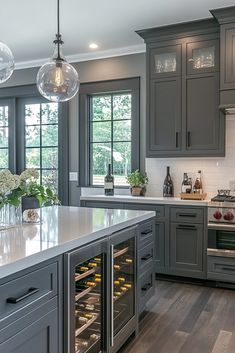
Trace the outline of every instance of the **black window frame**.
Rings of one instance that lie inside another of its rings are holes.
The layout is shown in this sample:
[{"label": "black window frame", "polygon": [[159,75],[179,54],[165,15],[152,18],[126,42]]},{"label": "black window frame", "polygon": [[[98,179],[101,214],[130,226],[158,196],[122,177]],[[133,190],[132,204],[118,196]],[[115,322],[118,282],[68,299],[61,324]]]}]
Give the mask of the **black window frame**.
[{"label": "black window frame", "polygon": [[[19,86],[0,88],[0,102],[8,101],[10,104],[12,113],[10,118],[11,124],[11,129],[9,129],[9,155],[10,161],[9,168],[12,173],[20,174],[25,168],[25,151],[24,128],[25,130],[24,121],[24,106],[27,101],[38,103],[45,103],[50,102],[39,94],[36,85],[26,85],[22,86]],[[58,139],[58,144],[59,148],[58,153],[58,193],[61,204],[68,205],[69,199],[69,180],[68,176],[69,172],[68,157],[68,102],[63,103],[59,103]]]},{"label": "black window frame", "polygon": [[[79,101],[79,178],[79,187],[86,187],[101,188],[104,186],[98,185],[91,185],[90,162],[90,96],[101,95],[131,93],[132,95],[131,133],[131,170],[140,169],[140,77],[132,77],[134,78],[130,78],[84,83],[80,84]],[[129,187],[124,185],[122,186],[117,186],[117,188],[127,188]]]}]

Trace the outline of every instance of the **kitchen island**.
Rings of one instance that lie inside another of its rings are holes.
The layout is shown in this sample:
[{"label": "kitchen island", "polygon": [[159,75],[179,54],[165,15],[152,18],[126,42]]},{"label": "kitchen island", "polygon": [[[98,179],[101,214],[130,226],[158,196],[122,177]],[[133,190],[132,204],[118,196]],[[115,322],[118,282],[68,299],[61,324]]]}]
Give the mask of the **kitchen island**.
[{"label": "kitchen island", "polygon": [[21,227],[0,231],[0,353],[22,352],[27,353],[71,353],[80,352],[82,347],[84,352],[97,352],[101,351],[116,352],[130,335],[138,330],[138,316],[147,300],[153,293],[154,282],[153,267],[153,255],[154,211],[96,209],[56,206],[40,209],[41,222],[37,224],[25,224]]}]

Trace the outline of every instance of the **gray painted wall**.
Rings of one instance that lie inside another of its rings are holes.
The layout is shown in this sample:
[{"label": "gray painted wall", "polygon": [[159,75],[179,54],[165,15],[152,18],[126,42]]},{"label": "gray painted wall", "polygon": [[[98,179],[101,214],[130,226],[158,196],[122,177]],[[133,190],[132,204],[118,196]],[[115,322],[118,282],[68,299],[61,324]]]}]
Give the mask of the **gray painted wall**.
[{"label": "gray painted wall", "polygon": [[[144,169],[145,147],[145,134],[146,100],[146,56],[144,52],[140,54],[136,54],[83,62],[74,64],[74,65],[78,71],[81,83],[131,77],[141,77],[140,86],[140,149],[141,169]],[[74,97],[69,103],[69,170],[74,172],[78,171],[79,152],[78,141],[78,125],[79,113],[78,109],[79,103],[78,98]],[[33,68],[31,69],[15,70],[11,78],[3,85],[0,87],[8,87],[35,83],[38,68]],[[70,201],[70,205],[79,205],[79,199],[80,191],[77,187],[77,182],[70,182],[70,193],[69,197]]]}]

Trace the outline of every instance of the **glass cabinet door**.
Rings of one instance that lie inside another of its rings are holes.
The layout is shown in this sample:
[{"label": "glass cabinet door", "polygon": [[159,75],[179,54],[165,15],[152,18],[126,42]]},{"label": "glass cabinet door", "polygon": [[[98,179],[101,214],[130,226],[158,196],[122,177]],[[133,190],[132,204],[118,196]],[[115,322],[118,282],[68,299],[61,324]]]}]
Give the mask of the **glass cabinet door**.
[{"label": "glass cabinet door", "polygon": [[218,60],[219,56],[218,49],[219,51],[218,45],[218,41],[214,40],[199,42],[191,43],[187,43],[187,74],[191,74],[209,72],[213,72],[218,70]]},{"label": "glass cabinet door", "polygon": [[181,63],[180,65],[181,57],[181,46],[179,45],[174,45],[176,46],[171,46],[151,49],[150,51],[151,71],[151,78],[155,78],[175,76],[179,76],[181,71],[180,69]]},{"label": "glass cabinet door", "polygon": [[135,274],[135,238],[133,237],[116,245],[112,245],[112,261],[111,265],[113,269],[112,273],[111,284],[112,288],[111,293],[111,301],[113,297],[112,308],[112,316],[111,321],[112,331],[112,340],[135,314],[135,287],[136,283]]},{"label": "glass cabinet door", "polygon": [[[90,255],[88,251],[81,250],[81,252],[71,256],[70,263],[70,284],[68,281],[68,304],[68,351],[65,353],[99,353],[104,352],[104,305],[105,296],[104,283],[105,254],[101,252],[94,254],[94,250]],[[96,247],[99,248],[99,243]]]}]

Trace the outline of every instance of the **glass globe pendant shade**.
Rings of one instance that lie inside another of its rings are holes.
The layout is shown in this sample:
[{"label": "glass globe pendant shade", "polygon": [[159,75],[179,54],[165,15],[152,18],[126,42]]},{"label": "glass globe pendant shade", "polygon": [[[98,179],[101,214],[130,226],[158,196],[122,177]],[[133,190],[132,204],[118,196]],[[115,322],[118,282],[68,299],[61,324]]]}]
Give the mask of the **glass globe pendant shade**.
[{"label": "glass globe pendant shade", "polygon": [[12,74],[14,70],[14,59],[13,55],[11,51],[7,45],[1,42],[0,43],[0,83],[4,83],[5,82],[9,79]]},{"label": "glass globe pendant shade", "polygon": [[62,55],[60,50],[58,55],[57,48],[56,47],[55,53],[57,53],[57,57],[52,58],[52,60],[41,67],[38,72],[37,77],[37,86],[39,91],[42,96],[49,100],[53,102],[64,102],[69,100],[75,96],[78,91],[79,87],[79,79],[78,74],[74,67],[67,62]]}]

